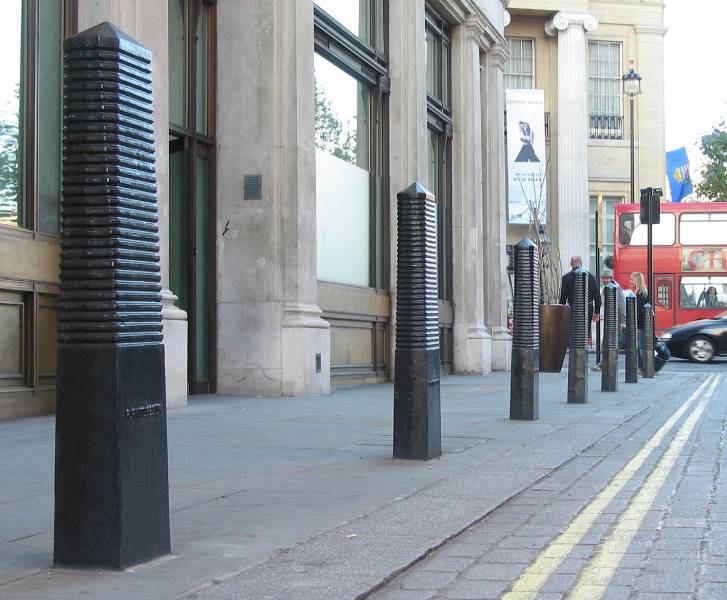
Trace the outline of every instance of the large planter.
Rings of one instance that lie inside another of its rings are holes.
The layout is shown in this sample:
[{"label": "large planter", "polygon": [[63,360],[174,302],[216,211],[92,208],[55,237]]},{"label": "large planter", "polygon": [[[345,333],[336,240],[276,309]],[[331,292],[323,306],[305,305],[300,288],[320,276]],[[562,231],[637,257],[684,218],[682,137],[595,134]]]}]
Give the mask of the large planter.
[{"label": "large planter", "polygon": [[542,372],[559,373],[562,368],[568,344],[570,323],[570,306],[557,304],[540,305],[539,310],[539,370]]}]

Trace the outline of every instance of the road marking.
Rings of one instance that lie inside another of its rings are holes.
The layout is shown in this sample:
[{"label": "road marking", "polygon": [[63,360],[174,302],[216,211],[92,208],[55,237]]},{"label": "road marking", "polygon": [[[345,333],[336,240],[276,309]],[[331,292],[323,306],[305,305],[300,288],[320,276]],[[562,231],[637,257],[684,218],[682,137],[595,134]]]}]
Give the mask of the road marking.
[{"label": "road marking", "polygon": [[565,531],[558,536],[540,553],[536,559],[520,576],[512,586],[511,591],[502,596],[502,600],[533,600],[542,586],[589,530],[595,521],[613,499],[631,479],[649,456],[660,444],[665,436],[691,405],[701,395],[703,390],[716,376],[710,375],[690,397],[687,401],[682,404],[637,453],[609,482],[601,491],[596,498],[583,509],[570,524]]},{"label": "road marking", "polygon": [[572,591],[568,596],[569,600],[598,600],[602,596],[647,513],[650,509],[657,494],[663,486],[676,461],[693,431],[707,404],[713,396],[721,376],[717,375],[704,398],[700,401],[680,428],[657,465],[638,492],[629,503],[628,507],[621,515],[613,532],[598,549],[581,572]]}]

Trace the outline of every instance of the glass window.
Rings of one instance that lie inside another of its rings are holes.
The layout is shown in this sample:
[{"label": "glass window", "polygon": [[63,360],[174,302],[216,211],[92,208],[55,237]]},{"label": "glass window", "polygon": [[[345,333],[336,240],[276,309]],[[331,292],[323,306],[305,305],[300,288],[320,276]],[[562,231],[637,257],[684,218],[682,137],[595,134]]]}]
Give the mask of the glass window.
[{"label": "glass window", "polygon": [[[620,215],[619,228],[619,243],[623,246],[646,246],[647,242],[648,233],[646,225],[640,223],[640,215],[637,213],[628,213]],[[675,229],[675,215],[672,213],[664,213],[662,212],[660,216],[660,223],[653,226],[653,244],[664,246],[672,245],[676,242]]]},{"label": "glass window", "polygon": [[13,226],[25,226],[25,221],[22,188],[23,111],[25,94],[25,80],[23,76],[23,54],[24,13],[22,0],[3,0],[0,4],[0,54],[3,58],[0,62],[0,223]]},{"label": "glass window", "polygon": [[727,245],[727,213],[693,213],[680,215],[680,233],[679,237],[681,245],[696,245],[701,246],[714,244]]},{"label": "glass window", "polygon": [[187,0],[170,0],[168,6],[168,33],[169,57],[173,60],[169,60],[169,118],[170,122],[184,127],[187,122],[187,50],[186,46],[187,32]]},{"label": "glass window", "polygon": [[510,45],[510,55],[504,67],[504,87],[507,89],[534,89],[534,40],[530,39],[508,38]]},{"label": "glass window", "polygon": [[427,9],[426,14],[425,37],[426,53],[427,92],[430,97],[434,99],[437,106],[449,107],[450,103],[450,41],[447,23],[431,10]]},{"label": "glass window", "polygon": [[203,134],[208,134],[208,128],[207,124],[208,118],[208,62],[208,11],[200,11],[197,24],[196,45],[195,99],[196,109],[196,117],[195,122],[197,131]]},{"label": "glass window", "polygon": [[315,82],[317,260],[318,280],[362,286],[370,286],[370,206],[371,198],[369,165],[370,131],[370,88],[317,54],[314,59]]},{"label": "glass window", "polygon": [[596,249],[595,230],[595,214],[598,202],[597,196],[590,196],[590,265],[595,274],[599,274],[604,270],[606,258],[613,257],[614,249],[614,241],[615,205],[623,201],[622,197],[602,197],[602,214],[603,222],[601,226],[602,237],[601,241],[600,262],[599,266],[595,264]]},{"label": "glass window", "polygon": [[722,309],[727,308],[727,276],[686,276],[680,278],[680,307],[688,309],[701,309],[718,308]]},{"label": "glass window", "polygon": [[321,9],[327,13],[346,29],[357,36],[370,45],[379,50],[384,50],[384,17],[383,13],[384,7],[384,0],[315,0],[315,4]]},{"label": "glass window", "polygon": [[451,146],[450,141],[453,121],[450,98],[450,75],[451,71],[450,56],[450,34],[448,22],[431,6],[427,4],[425,28],[427,51],[428,131],[427,136],[428,160],[428,189],[437,197],[438,225],[438,292],[440,300],[451,301],[452,294],[451,207],[451,187],[450,182]]},{"label": "glass window", "polygon": [[598,139],[623,139],[623,122],[621,84],[621,44],[617,42],[607,42],[591,41],[588,47],[588,95],[590,122],[590,137]]}]

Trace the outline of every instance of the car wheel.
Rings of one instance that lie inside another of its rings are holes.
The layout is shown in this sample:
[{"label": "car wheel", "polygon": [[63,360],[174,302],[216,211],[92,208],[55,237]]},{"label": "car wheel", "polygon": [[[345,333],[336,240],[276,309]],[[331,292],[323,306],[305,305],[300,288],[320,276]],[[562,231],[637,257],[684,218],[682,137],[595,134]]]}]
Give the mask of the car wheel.
[{"label": "car wheel", "polygon": [[702,363],[709,362],[713,357],[715,353],[715,346],[711,339],[703,336],[697,336],[689,341],[687,348],[687,358],[693,362]]}]

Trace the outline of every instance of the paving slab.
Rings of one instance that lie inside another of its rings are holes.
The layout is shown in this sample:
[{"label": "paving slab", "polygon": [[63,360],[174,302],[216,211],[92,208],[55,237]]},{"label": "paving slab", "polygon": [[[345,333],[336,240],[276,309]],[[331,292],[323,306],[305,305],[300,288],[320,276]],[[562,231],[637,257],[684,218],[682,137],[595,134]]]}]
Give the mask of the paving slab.
[{"label": "paving slab", "polygon": [[[0,598],[210,598],[355,598],[377,587],[536,482],[547,491],[547,476],[641,413],[695,385],[701,376],[692,372],[665,373],[614,393],[600,393],[600,373],[589,376],[589,404],[567,405],[565,374],[540,374],[541,419],[533,423],[509,421],[509,372],[478,377],[450,376],[441,379],[443,457],[429,462],[391,460],[393,387],[387,384],[335,390],[329,397],[283,398],[191,397],[188,408],[168,413],[172,555],[121,573],[51,569],[52,543],[53,417],[0,422]],[[476,554],[449,554],[461,558],[481,556],[490,547],[483,543]],[[491,593],[485,582],[462,593]],[[578,502],[565,502],[559,511],[573,511]],[[510,543],[527,549],[527,541],[515,539]]]}]

